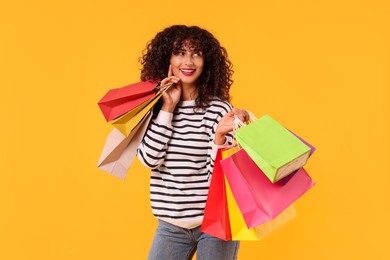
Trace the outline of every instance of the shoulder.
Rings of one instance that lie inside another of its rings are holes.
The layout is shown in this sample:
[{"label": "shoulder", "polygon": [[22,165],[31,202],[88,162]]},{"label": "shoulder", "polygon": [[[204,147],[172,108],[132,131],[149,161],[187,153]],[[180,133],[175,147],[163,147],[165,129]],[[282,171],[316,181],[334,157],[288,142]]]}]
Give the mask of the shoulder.
[{"label": "shoulder", "polygon": [[214,97],[210,100],[209,105],[209,109],[217,110],[223,113],[224,114],[228,112],[232,109],[232,106],[228,101],[222,100],[221,99],[217,97]]}]

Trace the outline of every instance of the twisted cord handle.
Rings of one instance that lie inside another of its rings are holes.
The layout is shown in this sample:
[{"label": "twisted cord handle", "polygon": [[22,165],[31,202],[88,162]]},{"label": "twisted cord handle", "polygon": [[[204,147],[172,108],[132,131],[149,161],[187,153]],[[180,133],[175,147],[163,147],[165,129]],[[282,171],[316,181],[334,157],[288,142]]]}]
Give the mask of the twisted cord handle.
[{"label": "twisted cord handle", "polygon": [[[246,126],[248,123],[245,123],[239,119],[237,115],[234,115],[233,130],[233,135],[235,138],[235,131],[240,128]],[[257,119],[255,115],[251,112],[247,110],[246,110],[249,115],[249,123],[256,121]],[[241,149],[241,147],[240,145],[234,137],[236,143],[238,147],[238,149]]]}]

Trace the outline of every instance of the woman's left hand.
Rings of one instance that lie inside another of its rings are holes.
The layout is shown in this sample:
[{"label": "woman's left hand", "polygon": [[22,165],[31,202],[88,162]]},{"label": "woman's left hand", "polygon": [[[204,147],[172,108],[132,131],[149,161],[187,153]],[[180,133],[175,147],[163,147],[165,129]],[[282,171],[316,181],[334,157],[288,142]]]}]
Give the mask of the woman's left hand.
[{"label": "woman's left hand", "polygon": [[220,145],[224,144],[226,139],[225,140],[225,135],[233,130],[234,118],[235,115],[244,123],[248,122],[249,118],[249,115],[247,111],[242,109],[233,108],[233,109],[223,116],[219,122],[216,129],[215,136],[215,141],[214,139],[215,144]]}]

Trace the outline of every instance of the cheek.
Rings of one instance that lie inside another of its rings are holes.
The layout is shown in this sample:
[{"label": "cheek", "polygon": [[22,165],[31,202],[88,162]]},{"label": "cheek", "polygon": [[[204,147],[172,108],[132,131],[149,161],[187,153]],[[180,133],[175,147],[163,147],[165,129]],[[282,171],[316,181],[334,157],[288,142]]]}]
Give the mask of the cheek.
[{"label": "cheek", "polygon": [[197,65],[197,67],[200,73],[201,71],[202,73],[204,66],[203,62],[201,65],[200,63],[198,67]]},{"label": "cheek", "polygon": [[180,60],[176,58],[175,59],[174,57],[170,59],[170,65],[172,65],[172,67],[178,67],[180,64]]},{"label": "cheek", "polygon": [[200,68],[198,69],[203,70],[204,64],[204,60],[202,59],[203,60],[198,60],[196,63],[197,68]]},{"label": "cheek", "polygon": [[180,62],[177,61],[177,59],[172,59],[170,60],[170,64],[172,67],[172,71],[174,75],[178,75],[179,70]]}]

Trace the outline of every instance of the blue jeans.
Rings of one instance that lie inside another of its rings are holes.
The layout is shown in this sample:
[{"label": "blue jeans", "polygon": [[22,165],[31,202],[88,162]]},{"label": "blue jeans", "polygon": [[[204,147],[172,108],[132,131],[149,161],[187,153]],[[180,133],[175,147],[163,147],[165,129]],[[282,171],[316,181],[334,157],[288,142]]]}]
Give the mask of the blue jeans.
[{"label": "blue jeans", "polygon": [[182,228],[168,223],[158,219],[158,225],[152,245],[149,253],[148,260],[191,260],[196,250],[197,250],[197,260],[232,260],[237,259],[237,257],[239,246],[239,241],[225,241],[206,234],[200,231],[200,227],[189,229]]}]

